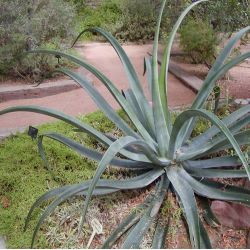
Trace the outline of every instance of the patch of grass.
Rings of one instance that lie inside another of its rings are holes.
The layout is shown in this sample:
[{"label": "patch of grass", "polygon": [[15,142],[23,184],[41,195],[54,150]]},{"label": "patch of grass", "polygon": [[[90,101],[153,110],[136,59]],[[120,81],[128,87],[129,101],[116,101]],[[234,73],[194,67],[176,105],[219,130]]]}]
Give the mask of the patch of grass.
[{"label": "patch of grass", "polygon": [[[45,192],[54,187],[60,186],[63,184],[78,183],[84,180],[92,177],[96,166],[94,162],[80,156],[64,146],[49,139],[45,139],[44,143],[48,158],[55,175],[59,177],[59,182],[54,181],[49,173],[45,168],[43,163],[38,153],[36,142],[31,140],[27,133],[12,136],[0,143],[0,214],[1,218],[0,229],[0,235],[5,235],[7,238],[7,246],[10,248],[29,248],[31,241],[32,235],[38,216],[41,211],[37,211],[30,224],[27,231],[23,232],[24,221],[33,202]],[[78,140],[85,141],[87,146],[93,146],[93,141],[89,139],[83,134],[77,133],[73,131],[71,126],[61,122],[51,123],[39,127],[39,132],[54,131],[64,134],[72,138],[78,138]],[[85,122],[89,123],[99,130],[108,132],[114,130],[114,125],[105,118],[100,111],[80,118]],[[48,247],[44,237],[39,237],[36,247],[41,248]]]}]

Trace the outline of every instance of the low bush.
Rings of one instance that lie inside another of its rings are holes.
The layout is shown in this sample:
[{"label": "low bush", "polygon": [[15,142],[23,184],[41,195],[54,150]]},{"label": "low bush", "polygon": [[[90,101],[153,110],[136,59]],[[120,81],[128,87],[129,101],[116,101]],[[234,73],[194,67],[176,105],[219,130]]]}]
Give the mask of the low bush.
[{"label": "low bush", "polygon": [[210,68],[216,57],[217,53],[218,40],[216,34],[209,23],[203,20],[190,18],[182,27],[180,31],[180,44],[183,50],[188,53],[188,54],[192,59],[193,63],[204,63]]},{"label": "low bush", "polygon": [[155,27],[157,18],[155,6],[151,0],[125,0],[120,3],[120,7],[123,14],[120,21],[121,24],[119,28],[116,30],[114,35],[121,41],[142,41],[153,40]]},{"label": "low bush", "polygon": [[[100,5],[95,8],[89,7],[82,8],[78,16],[78,30],[79,32],[88,27],[100,27],[109,30],[116,38],[122,42],[130,41],[137,42],[145,42],[149,40],[153,40],[154,34],[154,28],[156,24],[157,17],[159,10],[159,3],[151,0],[111,0],[113,1],[104,0]],[[164,32],[166,31],[169,24],[169,20],[166,16],[163,21],[162,26]],[[93,39],[93,34],[87,33],[83,35],[82,39],[86,39],[89,40]],[[101,40],[104,39],[100,36],[96,37]]]},{"label": "low bush", "polygon": [[247,0],[230,0],[226,1],[216,0],[212,0],[214,1],[209,1],[202,6],[198,7],[196,12],[192,14],[199,18],[210,20],[211,25],[212,25],[214,30],[218,32],[234,32],[250,24],[250,2]]},{"label": "low bush", "polygon": [[[95,8],[94,8],[87,6],[81,8],[78,14],[77,21],[77,29],[80,33],[83,29],[90,27],[96,27],[107,28],[107,27],[111,28],[110,32],[114,33],[116,30],[117,25],[119,26],[120,19],[122,15],[121,10],[119,7],[119,0],[104,0],[100,5]],[[82,39],[86,40],[90,40],[93,39],[93,34],[89,33],[87,33],[83,35]]]},{"label": "low bush", "polygon": [[1,56],[0,61],[0,74],[16,76],[30,79],[39,80],[48,77],[55,68],[58,60],[44,55],[34,59],[33,55],[24,56],[24,52],[38,47],[57,49],[66,49],[74,36],[74,22],[75,10],[73,6],[62,0],[57,0],[53,1],[43,0],[24,1],[18,0],[0,0],[0,52]]}]

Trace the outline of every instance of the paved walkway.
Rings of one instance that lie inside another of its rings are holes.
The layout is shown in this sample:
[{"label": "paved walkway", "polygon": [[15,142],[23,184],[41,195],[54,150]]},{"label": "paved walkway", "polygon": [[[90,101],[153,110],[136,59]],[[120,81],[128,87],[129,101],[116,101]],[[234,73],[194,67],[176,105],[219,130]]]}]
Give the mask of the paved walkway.
[{"label": "paved walkway", "polygon": [[[71,91],[45,97],[28,99],[22,99],[12,100],[0,103],[0,110],[9,107],[19,105],[38,105],[53,108],[74,116],[81,114],[85,114],[97,110],[97,107],[91,99],[83,89],[77,89]],[[125,89],[129,86],[127,84],[127,79],[119,59],[111,46],[107,44],[91,43],[77,48],[80,54],[89,62],[95,66],[111,79],[118,89]],[[7,114],[0,117],[0,136],[8,134],[24,128],[30,125],[37,125],[48,122],[53,121],[54,119],[43,115],[25,112],[17,112],[15,113]],[[168,94],[170,107],[185,106],[191,103],[195,95],[195,94],[192,90],[185,86],[176,78],[171,74],[169,75]],[[152,44],[147,44],[145,45],[125,45],[124,48],[135,67],[140,79],[143,83],[144,90],[146,90],[146,77],[143,76],[143,58],[152,48]],[[118,106],[113,98],[102,84],[98,80],[91,76],[93,83],[114,108],[118,108]],[[64,78],[59,80],[63,84],[65,84],[71,80]],[[86,74],[85,69],[79,69],[80,72]]]}]

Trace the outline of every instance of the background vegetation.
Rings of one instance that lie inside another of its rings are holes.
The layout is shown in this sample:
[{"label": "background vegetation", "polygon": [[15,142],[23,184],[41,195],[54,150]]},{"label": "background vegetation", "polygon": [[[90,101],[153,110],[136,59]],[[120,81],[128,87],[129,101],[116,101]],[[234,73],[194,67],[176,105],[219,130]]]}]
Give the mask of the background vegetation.
[{"label": "background vegetation", "polygon": [[[191,13],[189,17],[183,25],[180,34],[180,41],[182,49],[191,56],[193,63],[205,63],[209,69],[219,52],[219,45],[224,43],[233,33],[240,29],[249,25],[250,21],[250,5],[249,1],[241,0],[234,0],[224,1],[214,0],[198,6],[196,10]],[[247,35],[240,40],[243,42]]]},{"label": "background vegetation", "polygon": [[57,64],[57,59],[46,56],[33,56],[35,55],[24,56],[24,52],[39,47],[65,50],[69,45],[76,33],[74,28],[75,24],[75,6],[62,0],[57,0],[53,1],[45,0],[34,0],[30,1],[14,0],[0,0],[0,75],[8,75],[21,77],[27,79],[27,77],[38,81],[42,78],[48,77]]},{"label": "background vegetation", "polygon": [[191,58],[193,63],[204,63],[210,68],[212,64],[216,57],[217,51],[217,47],[219,44],[219,40],[211,26],[208,22],[200,19],[189,18],[189,20],[185,23],[180,31],[180,45],[184,52],[188,53]]},{"label": "background vegetation", "polygon": [[[16,77],[20,77],[35,81],[40,81],[46,77],[50,77],[53,70],[57,65],[58,61],[56,58],[43,55],[37,56],[23,56],[23,52],[35,47],[39,47],[65,50],[70,47],[77,33],[88,27],[100,27],[109,31],[122,42],[130,41],[143,43],[152,40],[154,35],[154,30],[161,0],[155,0],[56,0],[52,1],[46,0],[31,0],[27,1],[15,0],[0,0],[0,75],[10,75]],[[250,24],[250,5],[248,0],[232,0],[226,1],[212,0],[198,7],[191,13],[183,25],[181,35],[181,47],[192,56],[194,63],[201,62],[210,65],[217,54],[219,44],[237,30]],[[166,39],[170,30],[183,8],[192,2],[192,0],[168,0],[164,15],[161,31],[161,37]],[[94,40],[103,38],[87,33],[81,38],[84,40]],[[200,42],[194,42],[194,37],[199,38]],[[67,62],[61,61],[62,64]]]}]

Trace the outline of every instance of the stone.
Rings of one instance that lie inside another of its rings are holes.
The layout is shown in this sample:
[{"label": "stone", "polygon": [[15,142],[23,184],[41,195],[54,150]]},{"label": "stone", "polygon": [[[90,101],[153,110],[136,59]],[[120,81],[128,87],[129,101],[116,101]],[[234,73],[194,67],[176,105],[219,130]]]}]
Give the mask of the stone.
[{"label": "stone", "polygon": [[249,100],[247,99],[235,99],[235,101],[234,102],[239,105],[245,105],[249,104]]},{"label": "stone", "polygon": [[241,104],[242,99],[236,99],[233,101],[237,104]]},{"label": "stone", "polygon": [[243,105],[245,105],[249,104],[248,100],[244,99],[241,101],[242,106]]},{"label": "stone", "polygon": [[212,210],[215,215],[221,224],[222,225],[231,228],[240,230],[245,229],[249,229],[250,227],[250,208],[240,204],[225,202],[216,200],[212,202],[211,207]]}]

